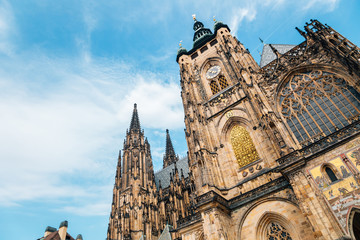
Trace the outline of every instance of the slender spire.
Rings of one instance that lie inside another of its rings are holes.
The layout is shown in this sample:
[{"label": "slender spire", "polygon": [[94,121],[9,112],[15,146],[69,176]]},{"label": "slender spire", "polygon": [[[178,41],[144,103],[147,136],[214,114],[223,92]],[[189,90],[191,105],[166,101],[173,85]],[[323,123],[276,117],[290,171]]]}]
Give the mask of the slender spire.
[{"label": "slender spire", "polygon": [[166,129],[166,145],[165,154],[163,160],[163,166],[164,168],[177,161],[178,160],[178,156],[176,156],[172,143],[170,136],[169,131],[170,130]]},{"label": "slender spire", "polygon": [[132,117],[130,125],[130,130],[140,130],[140,123],[137,110],[137,105],[135,102],[134,107],[134,108]]}]

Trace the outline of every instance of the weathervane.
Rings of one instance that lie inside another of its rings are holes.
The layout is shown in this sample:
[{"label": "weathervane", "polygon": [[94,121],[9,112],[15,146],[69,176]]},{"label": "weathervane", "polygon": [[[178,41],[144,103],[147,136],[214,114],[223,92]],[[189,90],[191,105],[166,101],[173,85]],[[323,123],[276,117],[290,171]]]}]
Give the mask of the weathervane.
[{"label": "weathervane", "polygon": [[214,15],[213,17],[213,21],[216,22],[216,19]]},{"label": "weathervane", "polygon": [[194,21],[196,21],[196,14],[193,14],[192,16]]},{"label": "weathervane", "polygon": [[180,40],[179,45],[180,49],[182,46],[182,40]]}]

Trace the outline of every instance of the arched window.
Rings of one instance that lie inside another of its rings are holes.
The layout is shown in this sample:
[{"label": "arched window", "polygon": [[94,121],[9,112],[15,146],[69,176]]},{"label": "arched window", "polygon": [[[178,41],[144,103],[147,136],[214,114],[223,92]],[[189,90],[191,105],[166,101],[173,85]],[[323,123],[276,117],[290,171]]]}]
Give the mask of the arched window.
[{"label": "arched window", "polygon": [[272,222],[267,226],[266,240],[292,240],[292,239],[289,232],[287,231],[285,227],[278,223]]},{"label": "arched window", "polygon": [[335,174],[330,167],[326,166],[325,169],[324,169],[329,178],[331,182],[334,182],[338,180],[338,179]]},{"label": "arched window", "polygon": [[253,142],[250,136],[250,135],[244,127],[237,125],[236,125],[231,129],[230,136],[231,144],[240,168],[245,166],[259,159],[259,156],[257,152]]},{"label": "arched window", "polygon": [[224,89],[228,87],[228,83],[226,79],[223,75],[220,75],[218,79],[219,84],[222,90],[223,89]]},{"label": "arched window", "polygon": [[280,93],[280,110],[282,115],[285,119],[291,130],[302,145],[305,146],[348,125],[356,119],[360,114],[360,95],[353,87],[349,86],[343,78],[335,74],[328,72],[319,70],[315,70],[310,72],[295,74],[283,88]]},{"label": "arched window", "polygon": [[212,80],[210,83],[210,87],[213,94],[215,94],[220,91],[220,89],[216,80]]},{"label": "arched window", "polygon": [[219,76],[219,77],[210,81],[210,87],[213,94],[215,94],[219,92],[219,91],[228,87],[229,86],[226,78],[222,75]]}]

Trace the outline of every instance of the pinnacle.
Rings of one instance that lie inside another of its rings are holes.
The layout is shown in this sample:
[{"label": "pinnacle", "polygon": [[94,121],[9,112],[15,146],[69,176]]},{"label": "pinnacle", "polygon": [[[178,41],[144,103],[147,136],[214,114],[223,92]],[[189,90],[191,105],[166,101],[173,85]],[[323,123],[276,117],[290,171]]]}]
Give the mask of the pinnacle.
[{"label": "pinnacle", "polygon": [[164,158],[164,164],[163,162],[164,167],[165,167],[177,161],[178,159],[178,158],[175,153],[170,136],[169,131],[170,130],[166,129],[166,146]]},{"label": "pinnacle", "polygon": [[137,105],[135,102],[134,106],[133,113],[130,125],[130,131],[133,130],[140,130],[140,123],[137,110]]}]

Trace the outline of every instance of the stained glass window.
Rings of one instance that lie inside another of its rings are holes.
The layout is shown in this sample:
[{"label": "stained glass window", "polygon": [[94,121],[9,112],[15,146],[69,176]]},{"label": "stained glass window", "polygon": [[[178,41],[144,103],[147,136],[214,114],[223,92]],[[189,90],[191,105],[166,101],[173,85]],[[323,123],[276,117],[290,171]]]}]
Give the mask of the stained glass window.
[{"label": "stained glass window", "polygon": [[282,225],[272,222],[274,223],[270,223],[267,229],[267,234],[266,239],[269,240],[292,240],[292,239],[288,231]]},{"label": "stained glass window", "polygon": [[259,159],[259,157],[253,142],[250,135],[244,127],[237,125],[236,125],[231,129],[230,136],[231,144],[240,168],[249,164]]},{"label": "stained glass window", "polygon": [[280,110],[291,130],[302,145],[305,146],[346,126],[359,117],[360,113],[360,95],[353,87],[349,86],[343,78],[335,74],[328,72],[319,70],[315,70],[310,72],[295,74],[280,92]]}]

